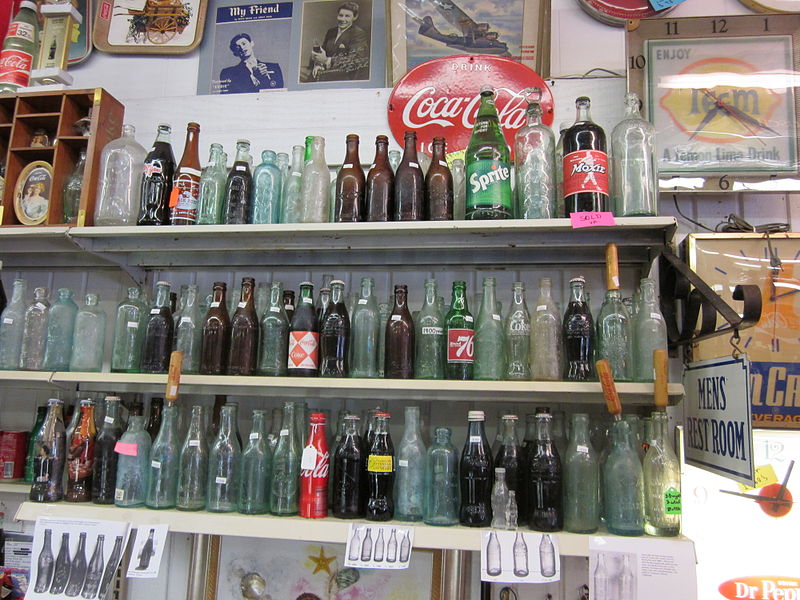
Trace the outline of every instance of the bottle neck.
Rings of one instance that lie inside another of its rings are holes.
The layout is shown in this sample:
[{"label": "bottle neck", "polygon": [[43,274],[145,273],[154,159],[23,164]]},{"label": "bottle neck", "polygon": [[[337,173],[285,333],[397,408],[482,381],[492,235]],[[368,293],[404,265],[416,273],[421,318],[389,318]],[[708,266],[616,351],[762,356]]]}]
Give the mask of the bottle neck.
[{"label": "bottle neck", "polygon": [[324,152],[325,144],[323,138],[314,138],[311,148],[311,160],[315,162],[321,163],[325,163],[325,159]]},{"label": "bottle neck", "polygon": [[590,105],[587,103],[582,103],[576,106],[576,122],[591,122]]},{"label": "bottle neck", "polygon": [[529,107],[526,113],[526,125],[530,127],[534,127],[541,126],[541,109],[534,109],[531,107]]},{"label": "bottle neck", "polygon": [[282,284],[278,282],[274,282],[271,286],[270,291],[270,307],[283,308],[283,293]]},{"label": "bottle neck", "polygon": [[497,119],[498,117],[494,101],[494,95],[493,91],[488,93],[482,93],[480,105],[477,117],[479,119]]},{"label": "bottle neck", "polygon": [[383,164],[388,162],[388,141],[384,140],[376,140],[376,152],[374,162],[376,164]]},{"label": "bottle neck", "polygon": [[536,437],[537,441],[542,442],[552,442],[551,423],[551,418],[544,418],[538,417],[536,423]]},{"label": "bottle neck", "polygon": [[161,416],[161,425],[159,433],[159,437],[165,434],[171,435],[175,433],[177,425],[177,421],[176,406],[168,405],[163,408]]},{"label": "bottle neck", "polygon": [[502,424],[502,433],[501,438],[503,446],[517,446],[518,444],[516,428],[517,426],[517,421],[512,419],[503,419]]},{"label": "bottle neck", "polygon": [[466,305],[465,289],[462,287],[454,287],[452,297],[451,308],[455,310],[466,310],[467,304]]},{"label": "bottle neck", "polygon": [[236,428],[236,411],[234,407],[230,405],[223,406],[221,411],[219,436],[225,438],[232,438]]},{"label": "bottle neck", "polygon": [[404,139],[404,151],[403,160],[406,162],[416,162],[418,157],[417,152],[416,144],[417,140],[416,135],[407,135]]},{"label": "bottle neck", "polygon": [[485,433],[484,420],[478,421],[469,421],[468,428],[468,438],[470,445],[476,444],[480,445],[482,443],[477,440],[473,440],[474,436],[479,436],[482,441],[485,437]]},{"label": "bottle neck", "polygon": [[437,286],[435,281],[426,281],[425,286],[425,298],[424,302],[425,306],[436,306],[437,300]]},{"label": "bottle neck", "polygon": [[346,144],[346,152],[345,163],[360,168],[359,147],[359,139],[357,138],[348,138]]},{"label": "bottle neck", "polygon": [[354,438],[359,435],[358,426],[358,421],[354,420],[350,420],[346,419],[343,426],[343,435],[348,438]]},{"label": "bottle neck", "polygon": [[154,143],[162,143],[171,144],[171,130],[168,128],[159,128],[158,130],[157,137]]},{"label": "bottle neck", "polygon": [[239,163],[243,163],[249,166],[249,160],[250,156],[249,151],[249,147],[237,146],[237,154],[236,152],[235,162]]},{"label": "bottle neck", "polygon": [[574,414],[572,418],[571,434],[573,443],[577,445],[582,445],[586,446],[590,443],[589,430],[589,419],[587,415],[579,414]]},{"label": "bottle neck", "polygon": [[339,284],[333,284],[331,291],[331,302],[334,304],[338,304],[342,303],[343,297],[344,289],[343,285]]},{"label": "bottle neck", "polygon": [[584,285],[581,283],[572,283],[570,287],[571,295],[570,302],[575,302],[584,303]]},{"label": "bottle neck", "polygon": [[630,447],[629,439],[630,435],[630,429],[628,424],[624,421],[615,421],[612,426],[612,442],[615,447]]},{"label": "bottle neck", "polygon": [[185,145],[181,165],[189,167],[195,167],[199,166],[199,154],[198,137],[199,129],[190,126],[187,130]]},{"label": "bottle neck", "polygon": [[200,440],[204,434],[203,414],[203,410],[201,406],[194,406],[192,409],[191,419],[189,425],[187,438],[191,440]]},{"label": "bottle neck", "polygon": [[365,299],[369,299],[374,296],[374,281],[370,278],[363,278],[361,284],[361,298]]},{"label": "bottle neck", "polygon": [[136,415],[129,418],[127,432],[133,432],[144,431],[145,425],[145,420],[144,416]]},{"label": "bottle neck", "polygon": [[524,287],[519,285],[514,285],[513,290],[513,294],[512,303],[515,305],[520,305],[524,304]]},{"label": "bottle neck", "polygon": [[159,285],[157,289],[156,301],[155,302],[155,307],[162,308],[169,306],[170,298],[170,290],[169,286],[163,285]]},{"label": "bottle neck", "polygon": [[253,283],[247,280],[243,282],[241,288],[241,300],[239,301],[252,305],[253,301]]},{"label": "bottle neck", "polygon": [[292,152],[292,157],[291,166],[292,172],[298,173],[302,171],[304,154],[305,149],[301,146],[294,146]]},{"label": "bottle neck", "polygon": [[216,303],[220,303],[222,307],[226,300],[226,289],[221,286],[215,286],[212,301]]},{"label": "bottle neck", "polygon": [[120,404],[120,400],[109,401],[107,400],[105,404],[106,411],[103,423],[102,429],[112,429],[119,428],[121,425],[119,418]]},{"label": "bottle neck", "polygon": [[291,435],[295,425],[295,407],[293,403],[285,403],[283,408],[283,412],[281,424],[281,430],[288,430],[290,435]]},{"label": "bottle neck", "polygon": [[440,142],[434,141],[432,149],[432,164],[436,164],[438,165],[440,161],[445,161],[445,146],[444,142]]},{"label": "bottle neck", "polygon": [[258,435],[258,439],[263,439],[266,434],[266,413],[263,411],[254,411],[252,417],[252,427],[251,431]]},{"label": "bottle neck", "polygon": [[405,413],[405,425],[403,437],[406,440],[415,440],[421,438],[420,429],[420,415],[418,407],[407,407]]},{"label": "bottle neck", "polygon": [[647,305],[652,305],[656,303],[656,296],[654,283],[650,281],[644,281],[640,283],[641,297],[640,303],[641,302],[642,306]]},{"label": "bottle neck", "polygon": [[11,302],[13,303],[20,304],[24,302],[24,297],[26,293],[26,282],[23,280],[15,280],[13,286],[12,298]]},{"label": "bottle neck", "polygon": [[446,428],[437,428],[435,434],[435,440],[438,445],[443,446],[450,445],[450,431]]},{"label": "bottle neck", "polygon": [[394,310],[393,312],[400,311],[406,307],[407,295],[407,290],[400,289],[395,291]]},{"label": "bottle neck", "polygon": [[484,282],[483,287],[483,296],[481,308],[483,312],[492,315],[496,312],[496,293],[495,284],[492,282]]},{"label": "bottle neck", "polygon": [[313,287],[306,285],[300,287],[300,305],[307,304],[313,304]]}]

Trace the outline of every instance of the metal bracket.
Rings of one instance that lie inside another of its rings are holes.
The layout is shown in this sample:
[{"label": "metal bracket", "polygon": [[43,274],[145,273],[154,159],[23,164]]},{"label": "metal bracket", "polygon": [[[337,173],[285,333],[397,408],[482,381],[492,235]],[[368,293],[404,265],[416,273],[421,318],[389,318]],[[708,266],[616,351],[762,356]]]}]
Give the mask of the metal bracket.
[{"label": "metal bracket", "polygon": [[146,274],[142,268],[129,266],[126,262],[122,262],[105,253],[95,251],[92,247],[94,240],[87,238],[73,237],[68,230],[64,236],[73,244],[88,254],[109,262],[109,266],[117,267],[130,277],[134,284],[138,286],[144,286],[146,282]]},{"label": "metal bracket", "polygon": [[[741,314],[728,305],[709,285],[675,254],[666,248],[661,252],[659,260],[661,311],[666,321],[669,350],[671,356],[677,356],[678,347],[721,335],[737,332],[755,325],[761,317],[762,305],[762,296],[760,288],[756,285],[745,284],[734,286],[733,300],[744,302]],[[727,322],[727,326],[717,328],[717,313]],[[683,312],[682,324],[678,323],[679,310]]]}]

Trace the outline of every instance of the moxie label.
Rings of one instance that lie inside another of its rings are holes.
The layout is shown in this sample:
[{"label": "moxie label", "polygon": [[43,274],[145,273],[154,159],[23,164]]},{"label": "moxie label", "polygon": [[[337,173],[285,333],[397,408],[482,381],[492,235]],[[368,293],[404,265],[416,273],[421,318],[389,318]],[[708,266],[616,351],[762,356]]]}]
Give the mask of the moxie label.
[{"label": "moxie label", "polygon": [[288,354],[288,369],[318,369],[318,348],[319,334],[315,332],[301,331],[290,332]]},{"label": "moxie label", "polygon": [[598,150],[580,150],[565,155],[563,159],[563,170],[564,180],[563,185],[564,197],[579,193],[596,193],[609,194],[608,170],[608,157],[606,153]]},{"label": "moxie label", "polygon": [[470,329],[448,329],[447,352],[447,359],[449,363],[472,363],[474,360],[474,331]]}]

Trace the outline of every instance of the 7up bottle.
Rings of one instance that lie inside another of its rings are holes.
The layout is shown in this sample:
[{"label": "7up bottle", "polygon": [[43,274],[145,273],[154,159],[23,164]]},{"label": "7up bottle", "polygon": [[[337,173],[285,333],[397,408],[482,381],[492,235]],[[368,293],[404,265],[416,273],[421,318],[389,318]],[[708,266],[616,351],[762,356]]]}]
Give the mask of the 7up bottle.
[{"label": "7up bottle", "polygon": [[505,219],[513,217],[512,202],[510,152],[503,135],[494,101],[494,91],[491,86],[485,85],[481,88],[481,99],[478,114],[466,152],[466,220],[489,219]]}]

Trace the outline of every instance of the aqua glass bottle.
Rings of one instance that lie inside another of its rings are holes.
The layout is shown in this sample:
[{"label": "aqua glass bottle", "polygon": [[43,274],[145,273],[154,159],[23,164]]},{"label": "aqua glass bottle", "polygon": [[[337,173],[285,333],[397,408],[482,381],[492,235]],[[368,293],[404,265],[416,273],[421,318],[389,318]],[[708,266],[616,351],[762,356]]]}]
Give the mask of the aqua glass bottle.
[{"label": "aqua glass bottle", "polygon": [[647,120],[642,118],[639,98],[634,92],[625,95],[625,114],[623,120],[618,123],[611,135],[611,151],[610,156],[613,191],[612,199],[614,215],[622,217],[637,216],[656,216],[658,212],[658,201],[657,162],[655,152],[655,126]]},{"label": "aqua glass bottle", "polygon": [[515,138],[516,217],[522,219],[543,219],[556,218],[556,169],[561,167],[555,163],[555,137],[551,128],[542,123],[542,108],[540,102],[531,102],[526,111],[527,124],[517,131]]},{"label": "aqua glass bottle", "polygon": [[175,350],[183,352],[182,373],[189,374],[194,374],[199,372],[202,335],[202,316],[199,309],[198,286],[193,284],[187,286],[183,306],[176,324],[176,337]]},{"label": "aqua glass bottle", "polygon": [[141,289],[137,287],[128,287],[127,292],[127,297],[117,306],[111,362],[111,372],[137,373],[139,371],[147,308],[142,298]]},{"label": "aqua glass bottle", "polygon": [[282,174],[276,163],[276,152],[269,150],[264,150],[261,155],[262,163],[257,166],[253,173],[253,198],[251,204],[252,215],[249,222],[255,224],[269,224],[280,223],[281,207]]},{"label": "aqua glass bottle", "polygon": [[391,311],[391,304],[387,303],[379,303],[378,306],[380,318],[378,341],[378,377],[382,379],[385,375],[385,339],[386,327]]},{"label": "aqua glass bottle", "polygon": [[278,152],[276,155],[276,159],[275,163],[281,174],[281,213],[279,213],[279,223],[282,212],[282,191],[286,183],[291,172],[291,160],[288,153],[284,152]]},{"label": "aqua glass bottle", "polygon": [[25,297],[27,289],[27,282],[22,279],[14,279],[11,300],[0,315],[0,370],[15,370],[19,368],[24,326],[25,306]]},{"label": "aqua glass bottle", "polygon": [[564,530],[573,533],[594,533],[599,527],[599,463],[589,437],[589,415],[581,413],[574,413],[571,422],[571,435],[564,459]]},{"label": "aqua glass bottle", "polygon": [[406,406],[405,411],[405,424],[404,431],[396,452],[397,463],[395,485],[395,519],[402,521],[421,521],[423,517],[424,489],[424,480],[426,449],[420,433],[420,410],[418,406]]},{"label": "aqua glass bottle", "polygon": [[615,381],[627,381],[631,380],[632,360],[632,342],[630,316],[622,301],[621,294],[618,289],[609,289],[606,293],[596,324],[597,336],[597,359],[606,359],[611,366]]},{"label": "aqua glass bottle", "polygon": [[163,408],[161,426],[150,450],[150,458],[147,493],[145,502],[148,508],[161,509],[173,508],[176,504],[180,451],[177,428],[177,409],[175,405],[168,404]]},{"label": "aqua glass bottle", "polygon": [[643,461],[645,454],[644,447],[643,424],[638,415],[628,413],[623,416],[623,420],[628,424],[630,432],[630,440],[632,447],[639,458],[640,462]]},{"label": "aqua glass bottle", "polygon": [[178,484],[176,502],[176,508],[180,510],[200,510],[205,507],[208,470],[208,448],[205,427],[203,421],[203,406],[193,405],[189,427],[180,453],[178,475]]},{"label": "aqua glass bottle", "polygon": [[102,368],[106,326],[106,313],[99,305],[99,298],[97,294],[88,293],[85,299],[85,304],[78,312],[75,319],[73,349],[69,367],[69,371],[94,372],[100,372]]},{"label": "aqua glass bottle", "polygon": [[226,156],[220,144],[212,143],[210,149],[209,164],[202,169],[200,182],[198,224],[205,225],[218,224],[222,222],[222,211],[225,194],[225,188],[227,179]]},{"label": "aqua glass bottle", "polygon": [[483,279],[483,297],[476,321],[474,341],[475,347],[474,380],[504,380],[506,372],[506,348],[505,333],[502,318],[497,309],[496,288],[495,278],[487,277]]},{"label": "aqua glass bottle", "polygon": [[512,290],[512,302],[504,324],[506,343],[506,351],[507,361],[505,379],[517,381],[527,381],[531,379],[530,357],[531,325],[530,317],[525,300],[525,288],[523,282],[514,282]]},{"label": "aqua glass bottle", "polygon": [[238,502],[239,512],[247,514],[266,514],[269,509],[269,493],[272,465],[272,453],[266,438],[266,410],[253,410],[252,427],[247,444],[241,458],[241,472],[239,498]]},{"label": "aqua glass bottle", "polygon": [[34,291],[34,298],[25,311],[24,322],[19,368],[23,370],[41,370],[44,366],[45,345],[50,305],[47,298],[49,290],[45,287],[36,287]]},{"label": "aqua glass bottle", "polygon": [[421,309],[414,320],[416,325],[415,378],[420,379],[444,379],[444,373],[446,354],[444,316],[438,303],[438,293],[436,279],[425,279],[425,298]]},{"label": "aqua glass bottle", "polygon": [[290,173],[283,186],[282,195],[282,207],[281,223],[296,223],[301,221],[303,213],[302,196],[302,183],[303,171],[304,147],[300,145],[295,145],[292,149],[292,157]]},{"label": "aqua glass bottle", "polygon": [[667,349],[667,337],[666,324],[660,309],[655,287],[655,280],[648,278],[643,278],[640,283],[640,294],[639,309],[633,323],[633,350],[634,380],[648,382],[654,380],[653,355],[654,349]]},{"label": "aqua glass bottle", "polygon": [[644,534],[644,489],[642,465],[630,442],[630,429],[626,421],[615,421],[612,426],[611,435],[611,446],[603,468],[603,506],[606,525],[609,532],[616,535],[631,536],[639,536]]},{"label": "aqua glass bottle", "polygon": [[287,376],[289,321],[284,307],[282,282],[272,282],[270,290],[269,306],[261,319],[261,346],[258,361],[257,374],[265,376]]},{"label": "aqua glass bottle", "polygon": [[667,415],[663,412],[654,412],[652,416],[652,434],[643,465],[645,508],[645,534],[660,536],[676,536],[680,534],[681,520],[681,481],[680,464],[669,442]]},{"label": "aqua glass bottle", "polygon": [[114,505],[122,507],[135,507],[144,505],[148,487],[148,481],[150,470],[150,461],[151,439],[145,428],[145,417],[141,415],[129,416],[127,431],[123,433],[117,448],[119,455],[118,461]]},{"label": "aqua glass bottle", "polygon": [[541,278],[540,283],[540,288],[535,310],[531,317],[531,375],[534,380],[557,381],[562,378],[564,364],[562,338],[562,320],[552,296],[552,286],[550,278]]},{"label": "aqua glass bottle", "polygon": [[73,348],[73,335],[78,307],[73,300],[73,291],[67,288],[61,288],[57,290],[58,297],[51,307],[48,318],[44,362],[44,369],[55,371],[68,371]]},{"label": "aqua glass bottle", "polygon": [[270,512],[275,515],[286,516],[297,515],[299,508],[299,481],[301,458],[301,448],[298,435],[298,429],[295,424],[295,415],[296,409],[293,402],[284,402],[281,426],[278,443],[273,456],[272,477],[270,488]]},{"label": "aqua glass bottle", "polygon": [[352,312],[350,337],[350,377],[377,378],[379,369],[378,353],[381,316],[375,294],[375,283],[373,277],[362,277],[360,295]]},{"label": "aqua glass bottle", "polygon": [[209,451],[209,466],[207,486],[206,510],[213,512],[233,512],[238,510],[239,483],[241,464],[241,446],[238,439],[237,414],[236,405],[229,403],[222,407],[221,412],[219,432]]},{"label": "aqua glass bottle", "polygon": [[425,493],[423,511],[423,520],[427,525],[447,526],[459,524],[459,516],[460,498],[458,469],[459,459],[459,453],[451,441],[451,430],[446,427],[437,427],[435,431],[435,440],[427,451],[425,463]]}]

